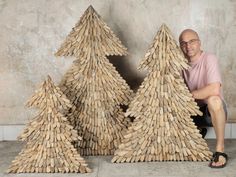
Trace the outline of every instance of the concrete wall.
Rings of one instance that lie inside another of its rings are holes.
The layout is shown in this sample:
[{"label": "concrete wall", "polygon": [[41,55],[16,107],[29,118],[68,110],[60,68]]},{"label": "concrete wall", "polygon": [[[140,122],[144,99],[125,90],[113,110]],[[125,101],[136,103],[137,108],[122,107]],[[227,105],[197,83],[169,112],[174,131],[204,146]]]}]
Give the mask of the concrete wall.
[{"label": "concrete wall", "polygon": [[128,49],[130,54],[126,57],[114,57],[110,58],[111,62],[116,66],[121,74],[134,89],[138,87],[142,81],[144,76],[144,72],[140,72],[136,68],[140,60],[144,55],[147,49],[160,26],[163,22],[167,24],[177,39],[180,32],[185,28],[192,28],[198,31],[201,38],[204,49],[216,54],[219,59],[223,77],[225,98],[229,108],[229,119],[236,122],[236,113],[235,109],[236,105],[236,96],[235,92],[236,88],[236,52],[235,48],[236,44],[236,1],[228,0],[148,0],[42,0],[0,0],[0,125],[15,125],[27,123],[32,117],[33,111],[24,107],[24,103],[49,73],[57,84],[67,69],[71,66],[73,59],[56,58],[52,55],[60,45],[87,7],[92,4],[97,11],[105,21],[117,35]]}]

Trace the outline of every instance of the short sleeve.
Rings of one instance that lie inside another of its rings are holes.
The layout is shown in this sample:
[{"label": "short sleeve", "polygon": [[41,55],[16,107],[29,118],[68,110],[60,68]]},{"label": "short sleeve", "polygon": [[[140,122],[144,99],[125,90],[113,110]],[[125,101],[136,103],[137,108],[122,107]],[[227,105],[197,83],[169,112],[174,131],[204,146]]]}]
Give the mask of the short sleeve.
[{"label": "short sleeve", "polygon": [[222,85],[221,74],[219,69],[218,60],[214,55],[209,55],[207,59],[206,72],[206,80],[207,84],[209,84],[218,82]]}]

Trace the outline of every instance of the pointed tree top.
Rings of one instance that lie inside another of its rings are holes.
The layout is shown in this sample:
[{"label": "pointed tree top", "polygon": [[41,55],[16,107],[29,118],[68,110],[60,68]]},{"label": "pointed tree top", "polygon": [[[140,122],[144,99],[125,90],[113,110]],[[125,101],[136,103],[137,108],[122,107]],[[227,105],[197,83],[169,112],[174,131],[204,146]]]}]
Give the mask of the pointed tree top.
[{"label": "pointed tree top", "polygon": [[78,58],[87,57],[93,55],[103,56],[116,55],[127,55],[127,48],[122,45],[121,41],[117,38],[113,32],[101,18],[91,5],[90,5],[84,13],[77,24],[75,26],[65,40],[59,49],[55,54],[57,56],[74,56]]},{"label": "pointed tree top", "polygon": [[90,6],[86,9],[88,10],[95,11],[96,12],[92,5],[88,5]]},{"label": "pointed tree top", "polygon": [[99,16],[98,17],[100,18],[100,16],[97,12],[92,5],[88,5],[90,6],[84,11],[84,13],[81,18],[86,14]]},{"label": "pointed tree top", "polygon": [[168,29],[167,25],[164,23],[163,23],[160,28],[161,29],[167,28]]},{"label": "pointed tree top", "polygon": [[70,102],[62,92],[59,87],[55,86],[55,85],[50,76],[48,75],[46,80],[41,84],[41,86],[30,99],[26,104],[26,105],[30,107],[43,108],[49,105],[56,108],[62,108],[65,110],[67,110],[72,107],[72,104]]},{"label": "pointed tree top", "polygon": [[152,44],[145,55],[144,59],[142,59],[138,69],[142,69],[146,68],[149,70],[161,70],[159,71],[166,70],[167,67],[168,68],[177,72],[185,68],[188,68],[187,61],[177,43],[168,27],[164,24],[162,24],[159,31],[157,33]]}]

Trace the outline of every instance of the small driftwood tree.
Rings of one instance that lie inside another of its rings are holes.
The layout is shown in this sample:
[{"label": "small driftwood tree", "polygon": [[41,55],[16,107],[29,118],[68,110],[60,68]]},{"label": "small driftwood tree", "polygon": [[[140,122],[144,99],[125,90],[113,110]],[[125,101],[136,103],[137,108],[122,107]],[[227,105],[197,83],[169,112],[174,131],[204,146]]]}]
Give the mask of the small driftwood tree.
[{"label": "small driftwood tree", "polygon": [[72,142],[81,139],[78,135],[76,130],[74,130],[67,119],[63,114],[63,112],[67,112],[68,109],[72,107],[71,103],[66,97],[60,90],[59,87],[56,87],[49,76],[47,80],[43,82],[42,86],[41,86],[27,103],[27,106],[39,108],[41,110],[39,114],[32,120],[28,124],[21,135],[17,138],[22,141],[26,141],[26,145],[12,163],[9,169],[8,168],[8,173],[68,173],[73,172],[86,173],[91,171],[87,166],[83,158],[78,154],[77,150],[73,146]]}]

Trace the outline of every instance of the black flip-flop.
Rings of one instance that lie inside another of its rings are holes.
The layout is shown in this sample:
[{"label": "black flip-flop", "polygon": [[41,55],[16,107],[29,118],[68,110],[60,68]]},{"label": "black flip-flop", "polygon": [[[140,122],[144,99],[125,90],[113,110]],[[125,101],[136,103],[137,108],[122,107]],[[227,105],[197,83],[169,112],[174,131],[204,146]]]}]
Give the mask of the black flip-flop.
[{"label": "black flip-flop", "polygon": [[[215,152],[213,155],[213,156],[209,165],[209,167],[214,168],[224,168],[226,166],[228,158],[228,155],[222,152]],[[222,156],[225,158],[225,163],[219,166],[213,166],[213,164],[212,166],[213,162],[218,162],[219,161],[219,157]]]}]

